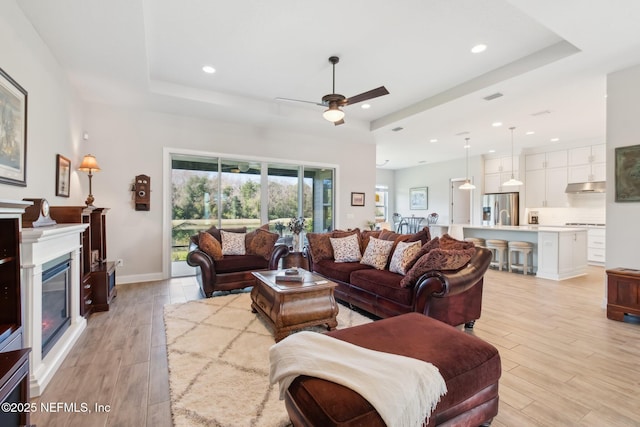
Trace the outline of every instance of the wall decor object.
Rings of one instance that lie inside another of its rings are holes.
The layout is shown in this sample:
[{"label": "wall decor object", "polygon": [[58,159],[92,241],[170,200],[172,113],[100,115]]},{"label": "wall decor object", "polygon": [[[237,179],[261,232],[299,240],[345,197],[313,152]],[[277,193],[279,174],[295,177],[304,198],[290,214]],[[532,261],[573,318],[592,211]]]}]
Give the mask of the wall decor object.
[{"label": "wall decor object", "polygon": [[132,190],[134,192],[134,196],[135,210],[140,211],[150,211],[150,177],[146,175],[139,175],[134,178],[134,184]]},{"label": "wall decor object", "polygon": [[352,192],[351,195],[351,206],[365,206],[365,193],[357,192]]},{"label": "wall decor object", "polygon": [[415,210],[423,210],[428,209],[428,187],[418,187],[410,189],[410,209]]},{"label": "wall decor object", "polygon": [[71,164],[69,159],[57,153],[56,162],[56,196],[70,197],[70,176]]},{"label": "wall decor object", "polygon": [[620,147],[615,148],[615,202],[640,202],[640,145]]},{"label": "wall decor object", "polygon": [[26,186],[26,163],[27,119],[27,91],[22,87],[0,68],[0,183],[21,186]]}]

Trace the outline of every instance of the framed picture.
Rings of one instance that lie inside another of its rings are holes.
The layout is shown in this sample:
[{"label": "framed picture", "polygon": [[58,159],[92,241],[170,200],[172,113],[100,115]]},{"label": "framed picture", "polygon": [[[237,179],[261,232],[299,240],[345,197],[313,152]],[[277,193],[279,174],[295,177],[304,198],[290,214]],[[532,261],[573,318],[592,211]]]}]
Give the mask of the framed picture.
[{"label": "framed picture", "polygon": [[26,186],[26,145],[27,123],[27,92],[22,87],[0,68],[0,183],[21,186]]},{"label": "framed picture", "polygon": [[428,187],[419,187],[415,188],[410,188],[410,209],[415,210],[424,210],[428,209]]},{"label": "framed picture", "polygon": [[352,192],[351,195],[351,206],[365,206],[365,193],[356,192]]},{"label": "framed picture", "polygon": [[70,173],[71,167],[69,159],[59,154],[57,155],[56,172],[56,196],[69,197],[70,195]]},{"label": "framed picture", "polygon": [[615,202],[640,202],[640,144],[635,146],[619,147],[615,148]]}]

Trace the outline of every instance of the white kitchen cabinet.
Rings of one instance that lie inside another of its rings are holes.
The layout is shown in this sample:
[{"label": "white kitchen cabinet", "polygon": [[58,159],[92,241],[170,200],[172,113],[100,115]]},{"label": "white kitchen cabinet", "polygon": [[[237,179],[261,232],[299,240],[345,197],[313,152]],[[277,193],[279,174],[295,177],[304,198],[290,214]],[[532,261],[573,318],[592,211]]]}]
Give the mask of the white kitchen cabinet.
[{"label": "white kitchen cabinet", "polygon": [[567,167],[558,167],[545,169],[527,170],[525,179],[526,197],[526,205],[529,208],[544,207],[566,207],[568,204],[568,199],[565,191],[567,183]]},{"label": "white kitchen cabinet", "polygon": [[525,168],[527,171],[551,168],[563,167],[567,166],[567,150],[558,150],[542,153],[530,154],[525,156]]},{"label": "white kitchen cabinet", "polygon": [[581,182],[606,181],[606,147],[604,143],[597,145],[581,147],[568,150],[568,182],[571,183]]},{"label": "white kitchen cabinet", "polygon": [[[510,155],[505,157],[489,158],[485,159],[484,166],[484,193],[495,193],[519,191],[519,187],[503,187],[502,184],[510,179],[512,175],[512,159]],[[518,168],[519,157],[513,157],[513,167],[514,177],[518,178]]]},{"label": "white kitchen cabinet", "polygon": [[606,258],[605,259],[606,239],[606,230],[603,228],[589,228],[587,235],[587,260],[589,264],[598,265],[604,265]]},{"label": "white kitchen cabinet", "polygon": [[587,230],[567,230],[558,232],[544,232],[542,231],[538,233],[538,263],[537,276],[543,278],[554,280],[562,280],[586,274],[587,260]]}]

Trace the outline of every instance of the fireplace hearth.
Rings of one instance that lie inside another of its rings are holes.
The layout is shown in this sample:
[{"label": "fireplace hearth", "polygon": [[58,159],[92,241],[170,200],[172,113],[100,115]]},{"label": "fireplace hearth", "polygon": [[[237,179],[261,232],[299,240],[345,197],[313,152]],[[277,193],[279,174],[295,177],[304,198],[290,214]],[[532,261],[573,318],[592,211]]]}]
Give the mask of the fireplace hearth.
[{"label": "fireplace hearth", "polygon": [[21,233],[21,259],[24,294],[24,346],[31,348],[29,374],[30,393],[33,398],[40,395],[75,344],[86,327],[86,319],[80,315],[80,256],[81,242],[80,235],[86,228],[88,224],[59,224],[52,227],[24,228]]}]

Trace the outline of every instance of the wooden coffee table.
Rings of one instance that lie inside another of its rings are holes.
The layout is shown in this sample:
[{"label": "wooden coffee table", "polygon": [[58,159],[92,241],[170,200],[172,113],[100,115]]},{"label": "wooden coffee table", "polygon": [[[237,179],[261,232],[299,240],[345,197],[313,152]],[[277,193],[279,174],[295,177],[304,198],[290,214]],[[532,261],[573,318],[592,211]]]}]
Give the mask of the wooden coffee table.
[{"label": "wooden coffee table", "polygon": [[252,272],[256,279],[256,283],[251,291],[252,311],[260,314],[273,328],[275,340],[279,341],[289,335],[292,331],[311,326],[326,325],[329,330],[335,329],[337,325],[338,306],[334,296],[334,289],[337,285],[323,277],[299,268],[300,273],[304,276],[303,282],[276,282],[276,275],[283,270],[269,270]]}]

